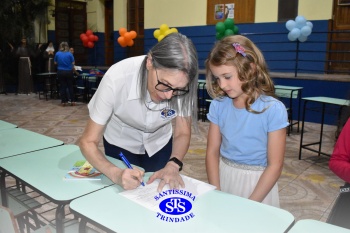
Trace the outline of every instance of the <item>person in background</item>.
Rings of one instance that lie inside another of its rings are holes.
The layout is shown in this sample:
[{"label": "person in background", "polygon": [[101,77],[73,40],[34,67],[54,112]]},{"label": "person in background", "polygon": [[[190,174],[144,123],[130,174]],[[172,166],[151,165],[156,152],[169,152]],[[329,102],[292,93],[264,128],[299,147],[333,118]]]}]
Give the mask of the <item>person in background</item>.
[{"label": "person in background", "polygon": [[75,63],[73,55],[69,52],[69,47],[67,42],[61,42],[59,51],[55,54],[54,61],[57,66],[57,75],[60,85],[61,104],[62,106],[66,106],[68,102],[67,94],[67,90],[68,88],[69,95],[72,99],[71,101],[71,105],[74,106],[76,105],[74,98],[73,83],[74,79],[73,74],[73,68]]},{"label": "person in background", "polygon": [[225,37],[214,45],[205,63],[206,69],[206,84],[209,95],[213,98],[207,117],[210,122],[207,141],[206,166],[209,183],[215,186],[219,190],[277,207],[279,207],[279,197],[277,183],[282,171],[286,144],[286,127],[289,126],[286,108],[283,103],[274,97],[274,84],[268,73],[266,63],[261,52],[254,43],[244,36],[235,35]]},{"label": "person in background", "polygon": [[[73,66],[73,71],[74,75],[79,75],[79,73],[75,68],[75,66]],[[72,47],[70,47],[69,50],[74,57],[74,48]]]},{"label": "person in background", "polygon": [[39,44],[37,49],[36,51],[29,46],[27,42],[27,38],[22,36],[21,43],[18,48],[14,48],[12,44],[8,43],[11,49],[11,50],[18,59],[19,57],[18,66],[18,86],[17,93],[20,94],[26,94],[28,95],[33,92],[33,87],[32,66],[32,60],[33,58],[38,56],[40,52],[40,50],[41,44]]},{"label": "person in background", "polygon": [[350,210],[349,206],[350,204],[350,105],[344,108],[339,120],[337,129],[336,134],[336,143],[334,147],[333,152],[330,158],[329,165],[329,169],[340,178],[346,183],[340,187],[340,192],[330,213],[328,217],[327,222],[338,226],[350,229],[350,220],[349,222]]},{"label": "person in background", "polygon": [[45,72],[55,72],[56,70],[55,64],[54,63],[55,49],[52,41],[49,41],[47,45],[47,47],[43,54],[44,59],[46,62],[45,68]]},{"label": "person in background", "polygon": [[[128,58],[111,66],[104,76],[96,92],[88,105],[90,117],[84,132],[79,141],[79,145],[83,154],[92,165],[115,183],[126,189],[134,189],[138,187],[143,178],[144,172],[139,169],[124,169],[114,166],[104,155],[120,159],[119,154],[123,153],[130,163],[144,168],[146,172],[154,172],[147,183],[151,183],[156,179],[160,179],[158,191],[162,190],[165,185],[169,185],[170,189],[184,187],[184,183],[179,173],[182,168],[182,161],[190,145],[192,119],[196,122],[198,66],[197,53],[191,40],[179,33],[173,33],[168,35],[153,47],[146,55]],[[103,135],[105,154],[97,148]],[[174,125],[174,131],[172,131],[172,121]]]}]

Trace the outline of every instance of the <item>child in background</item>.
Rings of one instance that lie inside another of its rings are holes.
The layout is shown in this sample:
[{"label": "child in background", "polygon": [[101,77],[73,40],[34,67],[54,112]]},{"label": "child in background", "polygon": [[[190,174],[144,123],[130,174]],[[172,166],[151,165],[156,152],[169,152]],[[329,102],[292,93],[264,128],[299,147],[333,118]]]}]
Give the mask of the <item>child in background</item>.
[{"label": "child in background", "polygon": [[226,37],[216,43],[205,62],[207,90],[209,94],[213,99],[207,116],[210,121],[206,157],[206,166],[209,183],[216,186],[219,190],[277,207],[279,207],[279,198],[277,182],[282,172],[286,141],[286,128],[289,124],[286,109],[283,103],[274,98],[274,84],[268,73],[266,63],[261,52],[254,43],[244,36],[236,35]]}]

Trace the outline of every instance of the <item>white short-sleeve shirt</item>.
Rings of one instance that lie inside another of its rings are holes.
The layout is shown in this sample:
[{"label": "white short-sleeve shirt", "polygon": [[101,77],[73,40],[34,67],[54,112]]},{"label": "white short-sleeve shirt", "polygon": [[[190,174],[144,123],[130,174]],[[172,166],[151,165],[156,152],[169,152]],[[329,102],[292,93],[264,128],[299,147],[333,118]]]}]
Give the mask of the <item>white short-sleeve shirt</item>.
[{"label": "white short-sleeve shirt", "polygon": [[160,110],[166,107],[166,103],[155,104],[151,101],[149,93],[145,102],[140,102],[140,91],[138,79],[141,65],[146,56],[139,56],[123,60],[111,66],[104,76],[96,92],[88,105],[90,117],[93,121],[101,125],[106,125],[104,136],[109,143],[125,149],[136,154],[145,154],[145,149],[150,157],[166,145],[172,136],[172,127],[171,120],[177,115],[176,111],[171,117],[165,117]]}]

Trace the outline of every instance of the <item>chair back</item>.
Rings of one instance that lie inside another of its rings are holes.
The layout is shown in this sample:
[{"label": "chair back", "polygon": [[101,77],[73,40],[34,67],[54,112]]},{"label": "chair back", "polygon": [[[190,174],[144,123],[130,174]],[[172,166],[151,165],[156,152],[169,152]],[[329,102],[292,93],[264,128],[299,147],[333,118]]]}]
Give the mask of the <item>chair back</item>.
[{"label": "chair back", "polygon": [[17,223],[11,210],[10,209],[0,205],[0,233],[19,233],[17,225]]}]

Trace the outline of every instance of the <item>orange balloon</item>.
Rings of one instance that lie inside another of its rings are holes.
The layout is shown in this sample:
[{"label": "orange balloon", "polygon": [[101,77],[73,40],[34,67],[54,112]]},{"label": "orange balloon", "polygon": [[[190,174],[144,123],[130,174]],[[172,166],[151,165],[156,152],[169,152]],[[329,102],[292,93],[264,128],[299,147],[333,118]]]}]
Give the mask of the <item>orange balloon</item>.
[{"label": "orange balloon", "polygon": [[136,31],[133,31],[133,30],[129,32],[131,35],[131,39],[135,39],[137,35]]},{"label": "orange balloon", "polygon": [[134,44],[134,42],[135,41],[131,40],[127,42],[127,46],[133,46]]},{"label": "orange balloon", "polygon": [[123,35],[127,32],[126,28],[120,28],[119,31],[120,36],[125,36]]},{"label": "orange balloon", "polygon": [[126,47],[127,45],[127,44],[124,37],[123,38],[122,36],[118,38],[118,43],[119,43],[121,47]]},{"label": "orange balloon", "polygon": [[87,37],[88,36],[93,34],[92,30],[87,30],[86,33]]},{"label": "orange balloon", "polygon": [[126,32],[124,35],[125,41],[127,41],[127,42],[131,40],[132,40],[131,35],[131,33],[130,32]]}]

